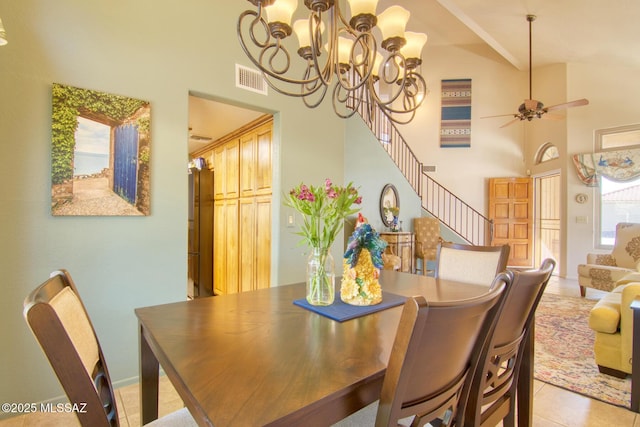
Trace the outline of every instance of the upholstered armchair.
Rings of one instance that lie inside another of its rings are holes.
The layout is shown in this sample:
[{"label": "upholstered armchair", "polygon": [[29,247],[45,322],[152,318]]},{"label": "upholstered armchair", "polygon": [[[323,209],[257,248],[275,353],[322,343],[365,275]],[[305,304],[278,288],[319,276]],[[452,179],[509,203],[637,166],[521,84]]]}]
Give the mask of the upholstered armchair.
[{"label": "upholstered armchair", "polygon": [[600,372],[622,378],[632,373],[633,310],[629,306],[636,296],[640,296],[640,273],[633,273],[621,280],[622,284],[600,299],[591,311],[589,319],[589,326],[595,333],[594,353],[596,362],[599,368]]},{"label": "upholstered armchair", "polygon": [[634,223],[619,223],[616,227],[616,235],[614,247],[610,254],[587,254],[587,263],[578,265],[578,279],[581,295],[585,296],[587,287],[606,291],[610,291],[615,288],[618,281],[630,273],[640,271],[640,224]]},{"label": "upholstered armchair", "polygon": [[[442,241],[440,230],[440,223],[439,219],[432,217],[421,217],[413,219],[413,225],[415,236],[415,243],[414,254],[416,261],[421,259],[421,271],[423,275],[427,275],[427,270],[426,266],[428,261],[436,261],[438,244]],[[419,263],[416,262],[416,271]]]}]

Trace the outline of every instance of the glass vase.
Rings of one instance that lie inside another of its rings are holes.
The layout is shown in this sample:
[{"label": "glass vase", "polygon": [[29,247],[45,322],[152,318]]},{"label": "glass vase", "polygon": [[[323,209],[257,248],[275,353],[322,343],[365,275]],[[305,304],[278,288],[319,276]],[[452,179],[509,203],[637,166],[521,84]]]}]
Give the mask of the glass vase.
[{"label": "glass vase", "polygon": [[310,305],[326,306],[333,303],[335,296],[335,266],[333,258],[328,249],[317,248],[313,248],[308,258],[307,263],[306,288],[306,298]]}]

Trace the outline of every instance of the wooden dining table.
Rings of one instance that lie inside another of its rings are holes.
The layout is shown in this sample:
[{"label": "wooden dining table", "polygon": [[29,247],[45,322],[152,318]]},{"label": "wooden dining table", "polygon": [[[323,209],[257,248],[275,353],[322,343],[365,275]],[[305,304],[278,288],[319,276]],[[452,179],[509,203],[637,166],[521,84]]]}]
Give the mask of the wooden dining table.
[{"label": "wooden dining table", "polygon": [[[342,322],[333,320],[294,304],[294,300],[305,297],[305,284],[293,284],[235,294],[223,295],[136,309],[140,331],[140,360],[141,414],[143,425],[157,418],[159,367],[163,369],[199,426],[328,426],[379,399],[382,383],[402,309],[401,305]],[[384,270],[379,280],[384,292],[406,296],[423,295],[428,302],[458,300],[475,297],[487,291],[486,286],[439,280],[430,277]],[[520,380],[523,394],[519,395],[519,426],[531,424],[531,362],[526,360]],[[424,363],[430,363],[426,353]]]}]

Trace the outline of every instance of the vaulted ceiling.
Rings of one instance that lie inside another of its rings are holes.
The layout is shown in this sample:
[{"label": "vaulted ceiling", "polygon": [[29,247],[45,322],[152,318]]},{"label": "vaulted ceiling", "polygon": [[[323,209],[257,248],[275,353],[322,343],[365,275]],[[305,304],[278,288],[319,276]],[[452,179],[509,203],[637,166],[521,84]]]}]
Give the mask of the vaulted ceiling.
[{"label": "vaulted ceiling", "polygon": [[[516,68],[523,71],[528,68],[528,30],[527,13],[538,16],[533,25],[533,66],[537,67],[557,63],[603,63],[640,69],[640,0],[471,0],[379,0],[378,13],[393,4],[398,4],[411,11],[411,18],[406,29],[428,33],[429,40],[422,57],[428,62],[429,46],[456,46],[471,50],[486,51],[487,44]],[[263,114],[239,109],[230,109],[226,105],[208,101],[196,100],[190,113],[190,124],[194,133],[216,139],[230,132],[248,121]],[[203,142],[190,141],[190,151],[203,146]],[[247,1],[247,8],[253,7]]]}]

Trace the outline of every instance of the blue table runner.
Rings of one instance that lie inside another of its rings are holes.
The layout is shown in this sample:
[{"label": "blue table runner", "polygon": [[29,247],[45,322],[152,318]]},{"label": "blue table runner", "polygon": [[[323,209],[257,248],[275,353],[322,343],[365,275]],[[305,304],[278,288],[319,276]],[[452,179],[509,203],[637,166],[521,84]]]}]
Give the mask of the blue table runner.
[{"label": "blue table runner", "polygon": [[309,304],[305,298],[292,301],[294,304],[311,311],[334,320],[341,322],[393,307],[404,304],[407,297],[391,293],[383,292],[382,293],[383,299],[381,303],[375,305],[365,306],[357,306],[344,303],[340,298],[340,292],[336,293],[335,300],[333,304],[326,306],[316,306]]}]

